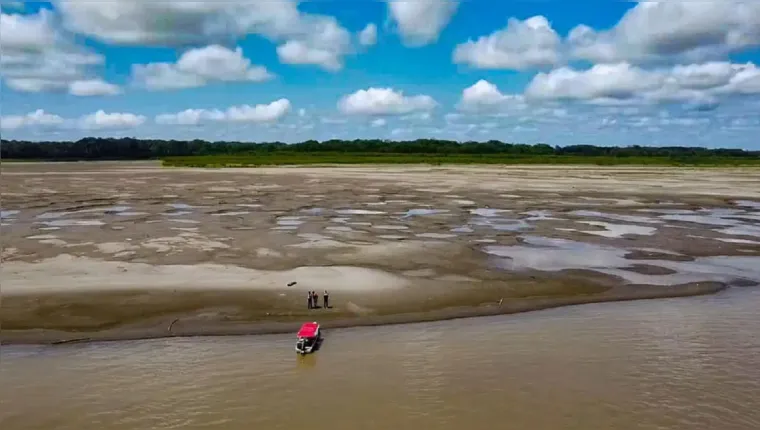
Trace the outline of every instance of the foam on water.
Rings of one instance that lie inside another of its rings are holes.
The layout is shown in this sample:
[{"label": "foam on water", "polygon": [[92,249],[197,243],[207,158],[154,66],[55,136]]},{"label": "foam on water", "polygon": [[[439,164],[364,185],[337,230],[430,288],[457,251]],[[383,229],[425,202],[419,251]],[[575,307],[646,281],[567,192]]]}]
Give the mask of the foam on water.
[{"label": "foam on water", "polygon": [[558,271],[572,269],[586,269],[619,277],[632,284],[670,285],[704,281],[730,282],[739,279],[760,280],[760,268],[757,257],[737,256],[700,257],[690,262],[679,262],[663,260],[646,260],[647,264],[663,267],[677,272],[669,275],[648,275],[625,270],[637,261],[624,258],[630,251],[626,249],[561,239],[532,236],[522,236],[523,244],[512,246],[500,246],[496,245],[486,246],[483,250],[488,254],[500,258],[498,265],[508,270],[525,270]]}]

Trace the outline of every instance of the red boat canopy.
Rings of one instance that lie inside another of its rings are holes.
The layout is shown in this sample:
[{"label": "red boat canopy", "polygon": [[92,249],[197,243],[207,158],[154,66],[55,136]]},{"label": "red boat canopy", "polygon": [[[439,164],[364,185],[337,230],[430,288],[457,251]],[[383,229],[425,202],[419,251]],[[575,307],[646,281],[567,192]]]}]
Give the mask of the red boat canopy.
[{"label": "red boat canopy", "polygon": [[319,324],[315,322],[311,322],[307,323],[304,323],[301,327],[297,334],[298,337],[303,338],[308,338],[315,337],[318,329],[319,329]]}]

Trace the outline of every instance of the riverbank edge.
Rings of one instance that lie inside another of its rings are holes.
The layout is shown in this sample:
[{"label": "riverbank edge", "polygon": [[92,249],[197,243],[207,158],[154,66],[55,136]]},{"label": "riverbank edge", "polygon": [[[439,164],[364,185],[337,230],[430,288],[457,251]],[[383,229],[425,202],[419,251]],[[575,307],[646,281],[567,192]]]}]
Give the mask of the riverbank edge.
[{"label": "riverbank edge", "polygon": [[[712,282],[702,282],[668,287],[656,286],[619,286],[600,294],[560,297],[523,299],[506,301],[501,304],[440,309],[426,312],[393,314],[378,316],[366,316],[328,320],[320,323],[323,329],[336,329],[431,322],[467,318],[516,314],[586,304],[699,296],[714,294],[729,288],[727,284]],[[294,333],[302,322],[270,322],[266,321],[222,322],[182,321],[182,317],[174,315],[129,326],[94,332],[66,332],[48,329],[4,330],[0,327],[0,345],[58,345],[78,343],[142,340],[178,337],[204,337],[257,335]]]}]

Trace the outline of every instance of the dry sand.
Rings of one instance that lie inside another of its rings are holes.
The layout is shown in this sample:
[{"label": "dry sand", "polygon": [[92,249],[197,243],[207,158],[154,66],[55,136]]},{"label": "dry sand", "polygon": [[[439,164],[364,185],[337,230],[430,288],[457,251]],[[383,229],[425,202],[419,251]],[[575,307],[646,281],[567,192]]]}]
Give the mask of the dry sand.
[{"label": "dry sand", "polygon": [[[463,167],[371,166],[240,169],[165,169],[152,162],[3,164],[2,169],[2,304],[2,342],[51,342],[74,339],[118,339],[174,335],[247,333],[288,330],[304,319],[318,319],[328,326],[373,324],[510,312],[586,302],[709,293],[730,285],[751,286],[760,282],[760,169],[719,169],[467,166]],[[306,310],[306,294],[310,290],[331,292],[331,309]]]}]

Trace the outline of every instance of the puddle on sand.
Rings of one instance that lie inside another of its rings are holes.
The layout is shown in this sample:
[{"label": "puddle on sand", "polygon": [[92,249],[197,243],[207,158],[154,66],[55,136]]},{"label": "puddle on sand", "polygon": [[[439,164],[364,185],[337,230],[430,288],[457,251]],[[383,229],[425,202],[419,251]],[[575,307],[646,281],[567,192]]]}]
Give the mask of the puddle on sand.
[{"label": "puddle on sand", "polygon": [[552,212],[548,210],[532,210],[530,211],[523,212],[519,215],[527,215],[529,216],[523,220],[527,221],[553,220],[563,220],[563,218],[552,217]]},{"label": "puddle on sand", "polygon": [[406,236],[396,235],[379,235],[375,237],[377,237],[382,239],[391,240],[402,240],[406,239]]},{"label": "puddle on sand", "polygon": [[741,207],[746,207],[756,209],[760,209],[760,201],[742,200],[736,200],[738,201],[734,201],[734,204]]},{"label": "puddle on sand", "polygon": [[305,222],[299,218],[301,217],[287,216],[285,217],[281,217],[277,218],[276,223],[280,226],[298,226],[304,223]]},{"label": "puddle on sand", "polygon": [[581,230],[582,233],[611,238],[619,238],[625,235],[645,235],[647,236],[652,235],[658,230],[654,227],[625,224],[615,224],[597,221],[578,221],[581,223],[605,228],[605,230],[599,231],[595,231]]},{"label": "puddle on sand", "polygon": [[415,216],[433,215],[437,214],[448,213],[448,210],[435,209],[419,208],[411,209],[404,213],[405,214],[401,217],[404,218]]},{"label": "puddle on sand", "polygon": [[101,226],[106,224],[99,220],[79,220],[67,219],[65,220],[57,220],[41,222],[40,224],[43,224],[52,227],[79,226]]},{"label": "puddle on sand", "polygon": [[519,231],[534,228],[524,220],[517,219],[501,218],[479,217],[470,220],[468,225],[492,227],[491,228],[498,231]]},{"label": "puddle on sand", "polygon": [[418,237],[436,239],[440,239],[453,238],[458,236],[456,234],[444,233],[421,233],[415,235]]},{"label": "puddle on sand", "polygon": [[582,217],[591,217],[602,218],[619,221],[638,223],[660,224],[664,221],[647,217],[631,215],[624,215],[594,211],[582,210],[577,210],[569,213],[572,215]]},{"label": "puddle on sand", "polygon": [[750,225],[737,225],[739,226],[734,226],[724,229],[718,230],[720,233],[732,235],[749,236],[760,237],[760,226]]},{"label": "puddle on sand", "polygon": [[341,210],[336,210],[336,213],[343,215],[379,215],[384,214],[387,212],[370,210],[360,209],[343,209]]},{"label": "puddle on sand", "polygon": [[302,209],[300,212],[310,215],[319,215],[323,213],[325,209],[321,208],[310,208],[308,209]]},{"label": "puddle on sand", "polygon": [[483,208],[471,209],[470,212],[472,215],[476,215],[482,217],[497,217],[500,213],[509,212],[511,211],[503,209]]},{"label": "puddle on sand", "polygon": [[450,230],[451,232],[460,233],[471,233],[475,231],[469,226],[465,225],[466,226],[461,226]]},{"label": "puddle on sand", "polygon": [[175,209],[182,210],[191,209],[195,207],[184,203],[170,203],[166,205]]},{"label": "puddle on sand", "polygon": [[572,269],[586,269],[619,277],[631,284],[668,285],[708,281],[729,282],[739,279],[760,281],[760,268],[757,257],[743,256],[731,256],[701,257],[689,262],[660,260],[647,260],[647,264],[673,270],[677,273],[657,275],[643,274],[624,269],[635,264],[637,260],[625,259],[630,250],[569,240],[534,236],[522,236],[523,244],[512,246],[484,246],[484,252],[498,258],[497,266],[509,270],[524,270],[557,271]]},{"label": "puddle on sand", "polygon": [[351,227],[347,226],[329,226],[324,229],[328,231],[332,231],[349,232],[354,231]]},{"label": "puddle on sand", "polygon": [[400,225],[375,225],[371,227],[375,229],[386,230],[408,230],[408,226]]},{"label": "puddle on sand", "polygon": [[282,231],[297,230],[299,226],[295,225],[280,225],[282,226],[272,227],[270,230]]},{"label": "puddle on sand", "polygon": [[5,220],[11,219],[21,212],[17,210],[0,210],[0,219]]},{"label": "puddle on sand", "polygon": [[213,214],[211,215],[216,216],[240,216],[248,214],[250,214],[250,211],[230,211],[228,212],[221,212]]},{"label": "puddle on sand", "polygon": [[176,211],[174,212],[167,212],[163,213],[163,215],[173,217],[183,216],[192,214],[192,212],[188,211]]},{"label": "puddle on sand", "polygon": [[732,226],[742,224],[741,220],[723,218],[719,216],[711,215],[696,215],[674,214],[661,215],[660,218],[670,221],[679,221],[706,225],[719,226]]},{"label": "puddle on sand", "polygon": [[50,212],[46,212],[38,215],[34,218],[41,219],[56,219],[71,215],[94,213],[110,214],[114,214],[118,215],[131,209],[131,206],[110,206],[108,207],[101,207],[78,210],[70,211]]},{"label": "puddle on sand", "polygon": [[200,222],[196,220],[188,219],[171,219],[170,221],[179,223],[194,224],[199,224]]}]

